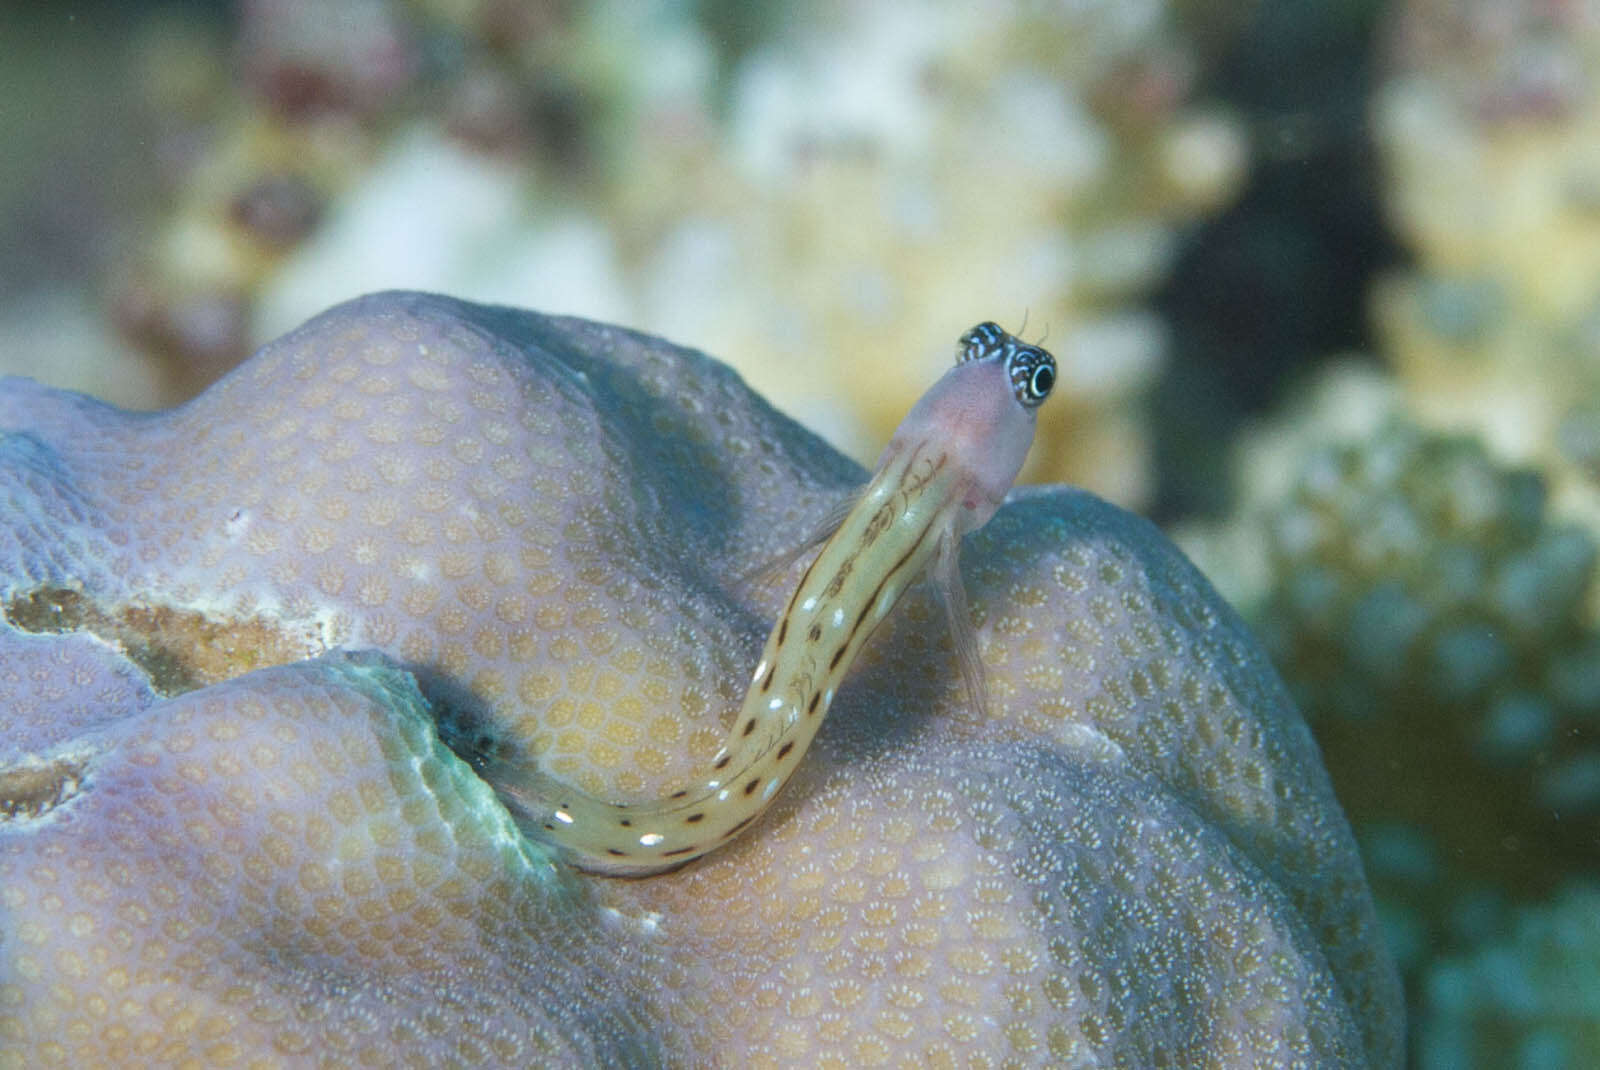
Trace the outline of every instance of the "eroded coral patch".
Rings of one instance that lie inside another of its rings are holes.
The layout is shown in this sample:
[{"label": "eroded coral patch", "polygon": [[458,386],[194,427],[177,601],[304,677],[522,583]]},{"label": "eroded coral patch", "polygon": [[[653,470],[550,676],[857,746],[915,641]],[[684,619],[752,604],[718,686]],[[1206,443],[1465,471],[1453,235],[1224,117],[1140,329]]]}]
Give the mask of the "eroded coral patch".
[{"label": "eroded coral patch", "polygon": [[114,645],[146,674],[155,692],[168,697],[229,679],[258,668],[289,663],[324,653],[319,641],[306,630],[297,631],[263,616],[235,618],[215,617],[196,611],[157,605],[124,604],[105,608],[84,592],[63,586],[41,586],[16,595],[0,604],[5,620],[20,631],[37,634],[85,632]]},{"label": "eroded coral patch", "polygon": [[70,758],[57,758],[48,760],[34,759],[21,761],[7,768],[0,768],[0,823],[39,818],[76,796],[83,787],[86,764],[85,760]]}]

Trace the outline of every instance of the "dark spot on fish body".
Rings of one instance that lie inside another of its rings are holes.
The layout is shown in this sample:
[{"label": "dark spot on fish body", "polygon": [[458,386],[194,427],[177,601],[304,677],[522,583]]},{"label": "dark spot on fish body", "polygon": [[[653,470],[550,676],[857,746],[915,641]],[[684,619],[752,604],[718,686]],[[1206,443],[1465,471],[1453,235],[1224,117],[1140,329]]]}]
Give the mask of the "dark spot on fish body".
[{"label": "dark spot on fish body", "polygon": [[630,819],[619,819],[619,825],[624,828],[630,828],[632,824]]},{"label": "dark spot on fish body", "polygon": [[692,845],[661,852],[661,857],[672,857],[691,853],[697,850],[696,845]]},{"label": "dark spot on fish body", "polygon": [[681,789],[674,792],[668,797],[674,800],[682,799],[687,797],[689,793],[687,789]]},{"label": "dark spot on fish body", "polygon": [[714,763],[714,769],[721,770],[725,768],[730,762],[732,758],[732,753],[723,756]]},{"label": "dark spot on fish body", "polygon": [[748,796],[753,793],[760,783],[759,777],[749,781],[744,787],[744,794]]},{"label": "dark spot on fish body", "polygon": [[776,646],[781,647],[785,640],[787,631],[788,619],[786,615],[780,623]]},{"label": "dark spot on fish body", "polygon": [[607,848],[607,853],[612,856],[617,857],[627,857],[627,853],[615,848]]},{"label": "dark spot on fish body", "polygon": [[777,760],[781,761],[792,751],[795,745],[794,741],[791,740],[784,743],[779,749],[776,756]]},{"label": "dark spot on fish body", "polygon": [[823,590],[821,597],[822,602],[831,602],[839,596],[853,569],[854,557],[845,560]]},{"label": "dark spot on fish body", "polygon": [[831,671],[837,668],[845,653],[848,647],[848,641],[838,648],[830,661],[829,670]]},{"label": "dark spot on fish body", "polygon": [[815,715],[821,698],[821,691],[813,693],[807,709],[808,715]]},{"label": "dark spot on fish body", "polygon": [[703,820],[705,816],[705,812],[697,812],[686,817],[684,822],[687,824],[694,824]]},{"label": "dark spot on fish body", "polygon": [[751,718],[746,723],[742,731],[742,735],[746,737],[752,734],[757,724],[757,718]]},{"label": "dark spot on fish body", "polygon": [[820,639],[821,631],[821,626],[818,624],[813,624],[808,633],[808,641],[815,642]]},{"label": "dark spot on fish body", "polygon": [[883,531],[887,530],[892,522],[893,508],[886,506],[874,514],[872,518],[862,532],[859,549],[869,548]]}]

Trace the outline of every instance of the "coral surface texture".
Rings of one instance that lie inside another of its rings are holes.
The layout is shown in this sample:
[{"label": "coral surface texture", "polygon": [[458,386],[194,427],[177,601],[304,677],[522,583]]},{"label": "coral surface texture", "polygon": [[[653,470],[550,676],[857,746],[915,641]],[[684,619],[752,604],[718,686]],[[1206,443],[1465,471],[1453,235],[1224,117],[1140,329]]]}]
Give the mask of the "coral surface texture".
[{"label": "coral surface texture", "polygon": [[756,826],[728,846],[676,872],[637,881],[585,876],[520,832],[474,762],[492,748],[611,800],[648,800],[694,783],[716,753],[765,635],[804,562],[773,583],[750,578],[804,536],[864,474],[704,356],[620,328],[396,292],[340,305],[267,347],[193,401],[161,413],[131,413],[17,378],[0,382],[0,1068],[104,1065],[1395,1066],[1401,1049],[1401,999],[1353,841],[1311,738],[1266,659],[1199,573],[1148,524],[1077,490],[1021,493],[965,545],[963,567],[990,691],[984,719],[965,700],[937,604],[915,592],[867,649],[795,780]]}]

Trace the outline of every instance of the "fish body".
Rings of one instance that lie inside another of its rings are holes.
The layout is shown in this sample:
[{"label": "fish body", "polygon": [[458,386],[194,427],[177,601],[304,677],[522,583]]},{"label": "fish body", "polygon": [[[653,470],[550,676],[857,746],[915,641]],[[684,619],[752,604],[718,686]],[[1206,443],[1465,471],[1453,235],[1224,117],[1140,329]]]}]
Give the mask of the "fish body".
[{"label": "fish body", "polygon": [[944,595],[961,669],[976,702],[982,703],[981,669],[957,569],[960,538],[993,517],[1020,469],[1033,437],[1036,407],[1047,397],[1055,380],[1055,360],[1041,348],[1020,341],[992,323],[983,323],[961,336],[957,363],[917,402],[886,446],[872,478],[805,572],[766,641],[737,720],[703,780],[664,799],[630,805],[607,802],[562,785],[520,763],[495,759],[483,770],[526,833],[554,845],[577,868],[608,875],[639,876],[673,868],[731,841],[752,824],[792,776],[865,642],[913,583],[930,572]]}]

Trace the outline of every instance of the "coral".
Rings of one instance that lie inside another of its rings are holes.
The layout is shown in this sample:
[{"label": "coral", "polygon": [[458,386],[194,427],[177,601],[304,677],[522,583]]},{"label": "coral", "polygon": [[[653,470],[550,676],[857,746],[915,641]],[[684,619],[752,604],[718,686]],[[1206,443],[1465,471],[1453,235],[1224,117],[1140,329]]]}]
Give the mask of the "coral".
[{"label": "coral", "polygon": [[1413,411],[1427,423],[1480,433],[1497,457],[1542,468],[1556,500],[1600,532],[1600,480],[1565,448],[1564,429],[1600,405],[1600,320],[1600,231],[1593,222],[1600,168],[1595,146],[1600,122],[1600,25],[1585,5],[1553,5],[1525,0],[1500,5],[1456,0],[1411,0],[1400,9],[1392,36],[1393,72],[1374,101],[1375,124],[1387,177],[1386,195],[1396,230],[1409,247],[1415,264],[1378,287],[1374,304],[1385,356],[1395,368]]},{"label": "coral", "polygon": [[[1149,444],[1140,405],[1165,357],[1164,327],[1136,303],[1164,278],[1175,249],[1174,226],[1228,202],[1244,172],[1244,134],[1229,117],[1189,102],[1193,54],[1168,6],[1093,3],[1052,10],[1009,3],[990,10],[937,4],[861,5],[822,0],[787,33],[752,50],[738,68],[726,142],[702,151],[644,127],[630,143],[632,160],[664,178],[638,229],[665,235],[647,259],[639,322],[741,357],[740,366],[757,386],[830,430],[860,459],[868,459],[942,361],[945,337],[996,307],[1048,329],[1062,384],[1023,479],[1067,479],[1130,504],[1148,493]],[[863,361],[862,355],[893,350],[917,361],[910,376],[900,362]],[[694,296],[706,292],[745,295],[707,309]],[[697,207],[686,220],[679,207],[686,199]]]},{"label": "coral", "polygon": [[1264,518],[1285,507],[1301,480],[1307,455],[1333,445],[1367,438],[1403,415],[1399,391],[1391,376],[1350,354],[1330,360],[1285,403],[1281,411],[1246,428],[1230,445],[1230,494],[1236,504],[1230,516],[1219,521],[1196,519],[1174,525],[1168,532],[1228,600],[1249,619],[1255,616],[1277,577]]},{"label": "coral", "polygon": [[1400,1043],[1399,995],[1352,842],[1304,725],[1240,623],[1155,529],[1079,491],[1021,494],[966,546],[965,571],[991,692],[990,721],[966,711],[935,606],[915,593],[864,656],[793,784],[747,835],[701,862],[651,880],[621,881],[572,874],[520,835],[472,766],[485,747],[516,747],[550,772],[613,799],[653,797],[689,782],[716,748],[782,590],[737,578],[799,537],[862,474],[702,356],[615,328],[417,295],[382,294],[336,308],[275,343],[185,406],[143,416],[15,379],[0,386],[0,596],[6,691],[26,695],[18,740],[0,755],[0,1063],[96,1063],[134,1050],[153,1060],[558,1062],[930,1065],[987,1057],[1010,1064],[1395,1065]]},{"label": "coral", "polygon": [[[368,1059],[511,1066],[546,1061],[635,1062],[658,1043],[634,1008],[643,1000],[623,962],[631,948],[568,926],[571,899],[584,897],[519,837],[483,782],[438,742],[426,705],[407,673],[338,656],[258,672],[149,706],[71,736],[64,756],[26,768],[34,781],[70,779],[71,794],[22,813],[0,803],[0,883],[4,977],[0,981],[0,1066],[226,1063],[264,1058],[350,1065]],[[0,798],[11,800],[24,785],[16,763],[0,774]],[[104,668],[80,648],[61,660]]]},{"label": "coral", "polygon": [[1254,616],[1264,642],[1318,733],[1341,796],[1356,821],[1410,822],[1436,837],[1457,883],[1464,875],[1524,891],[1549,882],[1573,866],[1589,867],[1596,819],[1600,819],[1600,679],[1593,670],[1600,640],[1587,608],[1595,588],[1596,540],[1582,528],[1550,515],[1543,482],[1534,471],[1496,465],[1476,439],[1445,435],[1396,422],[1358,443],[1319,449],[1306,458],[1297,487],[1265,517],[1273,580]]},{"label": "coral", "polygon": [[[1241,509],[1224,524],[1185,535],[1209,573],[1258,628],[1292,691],[1303,700],[1341,799],[1351,815],[1387,934],[1420,1018],[1414,1053],[1421,1066],[1580,1065],[1593,1059],[1594,1009],[1559,995],[1560,966],[1581,963],[1583,947],[1564,960],[1552,950],[1555,914],[1572,921],[1589,894],[1548,904],[1557,887],[1593,884],[1600,815],[1600,587],[1593,578],[1600,519],[1600,362],[1596,358],[1600,234],[1594,223],[1600,90],[1595,13],[1588,5],[1409,0],[1394,10],[1383,84],[1371,104],[1391,221],[1411,260],[1373,290],[1382,372],[1322,376],[1320,398],[1278,415],[1240,451]],[[1505,936],[1516,916],[1537,919],[1546,936]]]},{"label": "coral", "polygon": [[412,77],[420,60],[395,5],[388,0],[337,0],[331,5],[308,4],[301,0],[243,0],[240,6],[240,47],[246,83],[274,110],[291,116],[332,112],[366,116],[387,108]]},{"label": "coral", "polygon": [[1593,1065],[1600,1060],[1600,956],[1595,919],[1600,912],[1600,890],[1591,883],[1571,883],[1549,902],[1519,911],[1511,926],[1469,953],[1444,959],[1429,971],[1418,1030],[1424,1070],[1520,1067],[1532,1068]]},{"label": "coral", "polygon": [[[1581,528],[1549,515],[1543,482],[1533,470],[1496,465],[1475,438],[1441,434],[1396,421],[1363,441],[1319,448],[1305,459],[1296,488],[1266,519],[1275,581],[1259,614],[1264,639],[1302,699],[1308,717],[1359,721],[1404,712],[1414,727],[1428,720],[1423,710],[1439,710],[1440,724],[1493,766],[1525,763],[1559,736],[1583,753],[1582,725],[1600,710],[1600,692],[1562,663],[1583,663],[1595,638],[1585,616],[1595,565],[1595,540]],[[1529,690],[1561,698],[1536,736],[1519,743],[1494,710],[1527,704]]]},{"label": "coral", "polygon": [[188,398],[261,342],[341,298],[389,286],[425,288],[627,322],[729,355],[753,382],[866,462],[944,359],[951,335],[989,315],[1047,338],[1062,363],[1064,395],[1052,408],[1026,479],[1069,479],[1130,505],[1144,500],[1152,481],[1144,399],[1165,358],[1166,330],[1141,303],[1162,281],[1177,250],[1179,228],[1224,206],[1240,186],[1248,158],[1242,123],[1195,98],[1200,61],[1226,32],[1232,5],[1207,3],[1203,20],[1174,3],[1043,5],[861,4],[827,0],[759,8],[634,0],[582,4],[488,0],[249,0],[226,29],[194,13],[152,15],[126,48],[139,76],[119,95],[140,104],[156,150],[135,160],[165,187],[133,216],[142,234],[119,244],[109,303],[120,332],[164,373],[139,400],[147,407]]},{"label": "coral", "polygon": [[[1225,567],[1217,577],[1253,625],[1313,726],[1338,794],[1352,820],[1388,938],[1415,1000],[1426,1000],[1443,958],[1485,956],[1516,910],[1527,910],[1565,882],[1597,877],[1593,847],[1600,820],[1600,630],[1596,622],[1596,536],[1554,503],[1541,471],[1498,461],[1479,437],[1424,429],[1408,419],[1406,392],[1376,370],[1347,367],[1325,376],[1307,402],[1251,436],[1237,466],[1247,489],[1245,505],[1231,521],[1184,537],[1225,564],[1241,553],[1259,563],[1256,568]],[[1422,1063],[1451,1066],[1460,1046],[1425,1031],[1415,1036]],[[1538,1046],[1538,1025],[1508,1003],[1502,1040]],[[1492,1015],[1489,984],[1473,1014]],[[1520,946],[1494,953],[1501,959],[1522,954]]]}]

